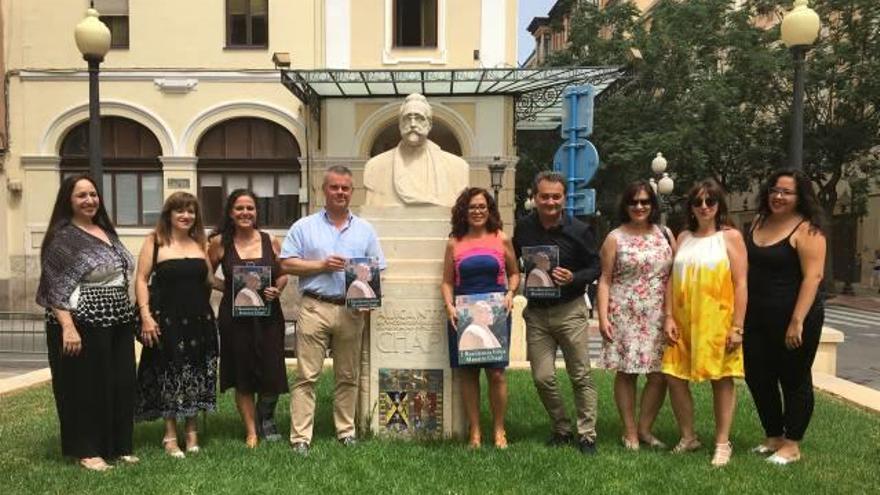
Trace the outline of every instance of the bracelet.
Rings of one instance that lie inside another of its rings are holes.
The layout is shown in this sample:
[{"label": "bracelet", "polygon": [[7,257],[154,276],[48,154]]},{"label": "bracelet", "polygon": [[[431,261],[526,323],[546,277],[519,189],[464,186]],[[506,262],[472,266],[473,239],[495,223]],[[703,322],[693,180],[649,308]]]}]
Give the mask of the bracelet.
[{"label": "bracelet", "polygon": [[735,325],[731,327],[731,330],[737,335],[742,336],[744,332],[742,327],[740,326],[735,326]]}]

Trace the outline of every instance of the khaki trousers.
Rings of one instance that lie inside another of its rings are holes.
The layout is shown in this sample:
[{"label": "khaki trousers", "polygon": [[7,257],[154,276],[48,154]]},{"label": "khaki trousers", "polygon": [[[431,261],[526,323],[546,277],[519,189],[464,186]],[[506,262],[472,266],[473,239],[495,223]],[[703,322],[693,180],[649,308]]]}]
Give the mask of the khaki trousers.
[{"label": "khaki trousers", "polygon": [[572,434],[571,424],[558,388],[555,365],[557,349],[561,348],[572,385],[576,410],[576,431],[578,439],[594,441],[596,437],[597,394],[591,377],[588,353],[587,311],[584,298],[578,297],[572,301],[548,307],[527,306],[523,313],[527,331],[527,351],[536,388],[540,398],[551,419],[553,432],[560,435]]},{"label": "khaki trousers", "polygon": [[362,312],[308,297],[303,297],[300,311],[296,336],[297,375],[293,385],[290,404],[291,414],[290,443],[302,442],[312,443],[315,408],[315,385],[321,373],[328,345],[332,351],[335,381],[334,398],[334,422],[338,439],[355,435],[355,415],[358,391],[358,379],[364,319]]}]

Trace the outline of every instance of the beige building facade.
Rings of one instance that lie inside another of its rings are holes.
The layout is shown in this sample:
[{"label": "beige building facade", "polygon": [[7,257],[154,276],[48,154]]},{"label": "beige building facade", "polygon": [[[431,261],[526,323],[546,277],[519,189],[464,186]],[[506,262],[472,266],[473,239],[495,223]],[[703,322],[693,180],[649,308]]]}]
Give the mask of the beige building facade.
[{"label": "beige building facade", "polygon": [[[293,221],[321,207],[320,176],[326,165],[343,164],[353,169],[358,186],[366,159],[394,144],[399,97],[366,95],[318,100],[307,105],[282,84],[279,68],[295,71],[422,71],[513,68],[516,63],[517,0],[129,0],[95,0],[95,5],[113,34],[113,46],[101,66],[100,80],[105,201],[125,244],[135,253],[156,221],[163,199],[177,190],[189,191],[200,198],[208,225],[222,216],[225,197],[235,187],[248,187],[256,192],[263,227],[281,236]],[[89,6],[89,1],[7,0],[0,3],[7,94],[8,142],[0,170],[0,311],[34,311],[33,296],[39,275],[39,250],[61,178],[87,169],[88,73],[73,39],[73,29]],[[434,109],[434,139],[446,150],[461,155],[471,166],[471,184],[489,187],[488,163],[502,162],[508,165],[500,198],[508,224],[512,219],[515,164],[514,97],[504,94],[428,94]],[[355,208],[364,200],[360,186],[354,197]],[[281,67],[272,64],[275,53],[281,54]]]}]

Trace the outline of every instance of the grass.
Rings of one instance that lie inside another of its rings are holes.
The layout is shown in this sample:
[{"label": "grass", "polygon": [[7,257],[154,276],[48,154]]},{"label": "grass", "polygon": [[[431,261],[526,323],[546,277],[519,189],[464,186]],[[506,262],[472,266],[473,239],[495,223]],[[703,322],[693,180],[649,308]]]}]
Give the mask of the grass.
[{"label": "grass", "polygon": [[[633,454],[619,446],[620,426],[611,396],[611,375],[601,372],[593,373],[600,391],[598,456],[587,458],[572,448],[548,448],[543,443],[548,433],[548,420],[526,371],[509,371],[510,401],[507,423],[511,448],[500,452],[488,446],[478,451],[468,451],[457,441],[409,442],[373,439],[347,450],[333,440],[331,400],[332,376],[325,373],[319,384],[319,404],[313,448],[309,458],[294,457],[285,442],[262,444],[254,452],[245,449],[242,428],[229,393],[222,397],[218,412],[210,415],[202,436],[203,451],[182,461],[164,456],[160,443],[162,428],[160,421],[136,426],[134,442],[140,465],[118,467],[107,473],[88,473],[60,455],[57,421],[50,387],[44,386],[0,399],[0,490],[3,494],[64,493],[230,493],[410,493],[689,493],[874,493],[880,485],[880,417],[819,394],[815,414],[804,446],[804,461],[784,468],[769,465],[746,451],[762,439],[753,404],[743,384],[738,384],[739,400],[732,439],[735,451],[731,464],[722,470],[709,467],[711,448],[680,456],[644,450]],[[705,445],[712,443],[711,395],[707,383],[694,387],[699,434]],[[677,432],[668,403],[662,409],[654,432],[670,445],[677,441]],[[285,435],[289,419],[286,398],[279,403],[279,423]],[[484,437],[489,438],[489,419],[484,396]],[[560,372],[561,381],[570,404],[569,382]]]}]

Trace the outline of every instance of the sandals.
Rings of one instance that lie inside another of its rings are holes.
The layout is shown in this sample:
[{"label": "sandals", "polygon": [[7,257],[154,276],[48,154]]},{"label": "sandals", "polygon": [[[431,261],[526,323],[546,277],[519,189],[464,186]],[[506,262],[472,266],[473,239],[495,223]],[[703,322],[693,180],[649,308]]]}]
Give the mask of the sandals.
[{"label": "sandals", "polygon": [[760,444],[750,449],[750,452],[761,455],[772,454],[777,450],[767,446],[763,444]]},{"label": "sandals", "polygon": [[184,452],[179,448],[176,437],[165,437],[162,441],[163,446],[165,450],[166,454],[172,457],[181,459],[185,458]]},{"label": "sandals", "polygon": [[654,449],[663,450],[667,450],[668,446],[663,442],[658,439],[653,435],[643,436],[639,435],[639,442],[640,442]]},{"label": "sandals", "polygon": [[481,447],[481,437],[479,436],[471,436],[468,443],[468,448],[472,450],[480,449]]},{"label": "sandals", "polygon": [[682,438],[675,447],[670,451],[674,454],[681,454],[691,452],[699,449],[703,446],[696,437],[690,440],[686,440]]},{"label": "sandals", "polygon": [[248,435],[245,441],[246,447],[250,449],[254,449],[258,446],[259,442],[259,437],[256,435]]},{"label": "sandals", "polygon": [[799,453],[794,457],[790,457],[792,458],[782,456],[777,453],[775,453],[767,458],[766,462],[776,465],[784,466],[800,461],[801,457]]},{"label": "sandals", "polygon": [[133,455],[123,455],[118,457],[118,461],[128,464],[135,464],[141,461],[140,460],[139,458]]},{"label": "sandals", "polygon": [[508,448],[508,442],[506,436],[506,432],[505,431],[495,433],[494,445],[496,449],[503,450]]},{"label": "sandals", "polygon": [[715,467],[722,467],[728,464],[732,455],[732,451],[733,451],[731,443],[727,442],[722,444],[716,444],[715,452],[711,461],[711,465]]},{"label": "sandals", "polygon": [[198,444],[198,431],[189,431],[185,433],[186,439],[186,453],[190,454],[194,454],[200,452],[200,447]]},{"label": "sandals", "polygon": [[639,440],[630,440],[625,436],[621,437],[621,442],[625,450],[634,451],[638,451],[640,447]]},{"label": "sandals", "polygon": [[92,457],[88,458],[83,458],[79,459],[79,465],[87,470],[99,472],[103,472],[112,469],[112,465],[106,463],[104,459],[100,457]]}]

